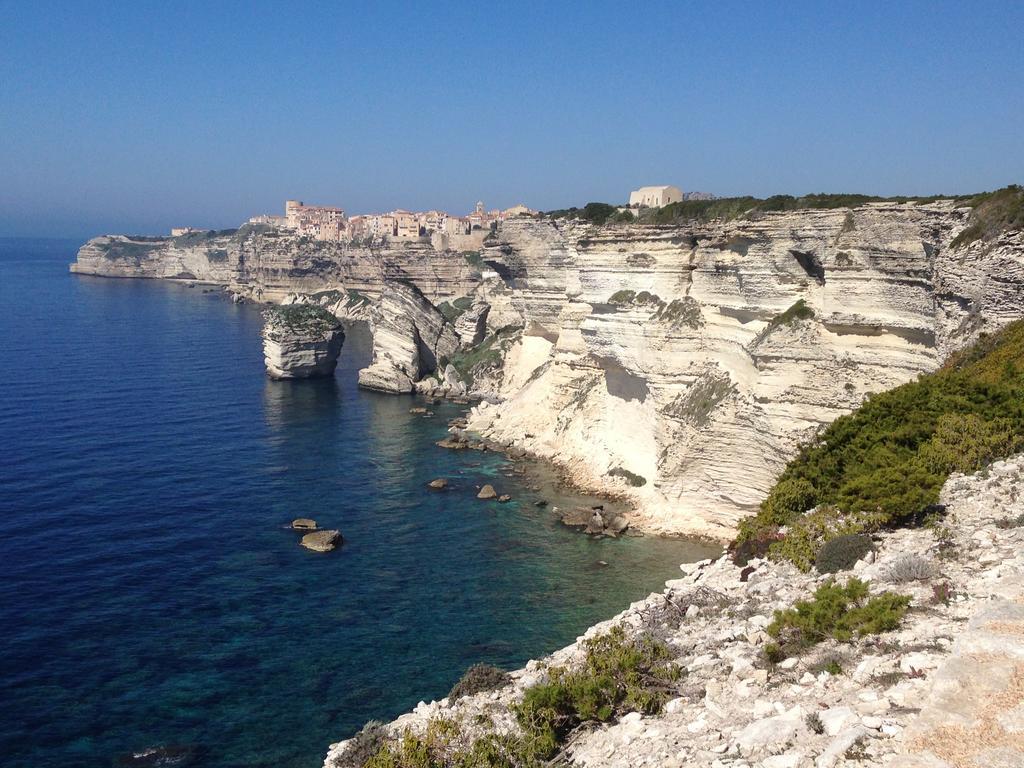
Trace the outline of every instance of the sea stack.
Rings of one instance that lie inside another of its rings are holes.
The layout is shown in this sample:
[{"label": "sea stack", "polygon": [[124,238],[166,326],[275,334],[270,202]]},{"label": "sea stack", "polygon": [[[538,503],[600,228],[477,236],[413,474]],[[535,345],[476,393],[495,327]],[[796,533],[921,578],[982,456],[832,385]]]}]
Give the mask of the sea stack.
[{"label": "sea stack", "polygon": [[319,306],[305,304],[273,307],[264,312],[263,340],[265,363],[268,375],[274,379],[300,379],[327,376],[331,375],[335,369],[345,336],[342,326],[337,318]]}]

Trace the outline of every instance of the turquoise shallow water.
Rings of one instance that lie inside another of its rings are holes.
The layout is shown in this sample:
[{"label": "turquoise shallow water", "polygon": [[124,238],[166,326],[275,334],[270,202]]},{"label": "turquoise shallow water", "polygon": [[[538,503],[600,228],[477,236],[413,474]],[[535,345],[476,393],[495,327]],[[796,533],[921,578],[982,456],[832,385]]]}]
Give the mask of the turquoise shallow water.
[{"label": "turquoise shallow water", "polygon": [[[185,745],[193,765],[318,767],[328,744],[349,735],[369,718],[389,718],[426,699],[442,696],[467,666],[480,660],[512,667],[570,642],[587,626],[621,610],[677,574],[677,563],[710,555],[709,548],[683,541],[639,538],[593,540],[561,528],[499,454],[447,451],[434,445],[459,407],[442,405],[432,420],[408,414],[414,399],[361,392],[354,374],[369,359],[368,335],[351,333],[335,378],[321,382],[271,383],[263,374],[259,311],[180,284],[70,276],[74,242],[0,240],[0,357],[6,369],[0,399],[0,751],[4,766],[109,766],[150,745]],[[295,516],[310,516],[345,533],[344,549],[326,556],[305,552],[284,525]],[[476,484],[489,481],[517,500],[505,506],[475,500]],[[450,492],[430,495],[423,485],[438,475],[453,479]]]}]

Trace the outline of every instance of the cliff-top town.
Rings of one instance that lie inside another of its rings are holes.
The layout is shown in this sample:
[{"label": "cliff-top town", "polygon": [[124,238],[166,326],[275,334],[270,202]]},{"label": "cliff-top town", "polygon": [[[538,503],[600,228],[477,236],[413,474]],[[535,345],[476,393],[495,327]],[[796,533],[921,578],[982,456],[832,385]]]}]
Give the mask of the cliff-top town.
[{"label": "cliff-top town", "polygon": [[[473,211],[464,216],[456,216],[440,210],[417,212],[400,209],[385,213],[358,214],[348,218],[343,208],[323,205],[310,205],[298,200],[286,200],[284,215],[262,214],[250,218],[247,223],[294,230],[298,235],[329,242],[348,242],[384,239],[411,240],[427,237],[439,248],[470,249],[479,248],[487,234],[501,222],[514,217],[536,215],[541,213],[521,203],[506,209],[486,210],[483,201],[477,202]],[[714,196],[699,192],[684,193],[680,188],[672,185],[643,186],[630,192],[628,205],[619,209],[659,208],[686,199],[706,199]],[[178,236],[204,230],[191,227],[173,227],[171,236]]]}]

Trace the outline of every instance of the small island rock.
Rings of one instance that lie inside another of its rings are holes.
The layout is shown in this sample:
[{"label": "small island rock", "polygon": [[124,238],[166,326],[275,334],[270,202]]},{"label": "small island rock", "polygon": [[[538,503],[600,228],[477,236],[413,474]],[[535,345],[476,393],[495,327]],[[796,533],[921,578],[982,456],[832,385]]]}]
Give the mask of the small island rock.
[{"label": "small island rock", "polygon": [[274,379],[301,379],[333,375],[345,337],[343,329],[337,318],[321,307],[314,305],[294,304],[269,308],[263,313],[264,323],[262,332],[265,364],[269,376]]},{"label": "small island rock", "polygon": [[488,500],[496,499],[497,494],[493,486],[489,484],[484,484],[477,495],[477,499]]},{"label": "small island rock", "polygon": [[443,478],[438,478],[433,480],[428,483],[428,487],[434,490],[443,490],[447,488],[448,484],[447,479]]},{"label": "small island rock", "polygon": [[295,530],[300,530],[315,531],[317,527],[316,521],[308,518],[297,518],[292,521],[291,528]]},{"label": "small island rock", "polygon": [[498,501],[501,503],[506,503],[510,501],[511,501],[511,495],[507,494],[503,494],[498,497]]},{"label": "small island rock", "polygon": [[343,542],[343,538],[341,534],[338,530],[321,530],[304,535],[301,540],[301,545],[306,548],[316,552],[330,552]]}]

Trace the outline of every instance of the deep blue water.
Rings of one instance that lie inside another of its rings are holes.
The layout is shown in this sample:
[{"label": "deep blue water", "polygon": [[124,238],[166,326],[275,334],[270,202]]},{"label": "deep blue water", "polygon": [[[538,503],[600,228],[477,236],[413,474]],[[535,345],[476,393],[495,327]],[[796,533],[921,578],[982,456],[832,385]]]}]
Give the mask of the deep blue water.
[{"label": "deep blue water", "polygon": [[[0,241],[0,541],[0,761],[6,766],[111,766],[123,755],[161,743],[195,746],[197,766],[319,766],[328,744],[351,734],[369,718],[390,718],[423,700],[442,696],[468,665],[481,660],[511,666],[564,645],[592,622],[606,618],[678,574],[677,563],[710,554],[697,544],[651,538],[593,540],[560,527],[500,455],[448,451],[434,446],[459,406],[441,405],[433,419],[408,414],[413,398],[365,393],[355,387],[355,373],[369,358],[366,332],[349,334],[335,379],[300,383],[270,382],[262,369],[259,310],[186,285],[72,276],[66,271],[78,244],[65,241]],[[305,552],[285,524],[295,516],[310,516],[346,535],[343,549],[327,555]],[[475,486],[487,480],[518,500],[502,506],[475,500]],[[452,491],[429,495],[423,485],[437,475],[452,478]]]}]

